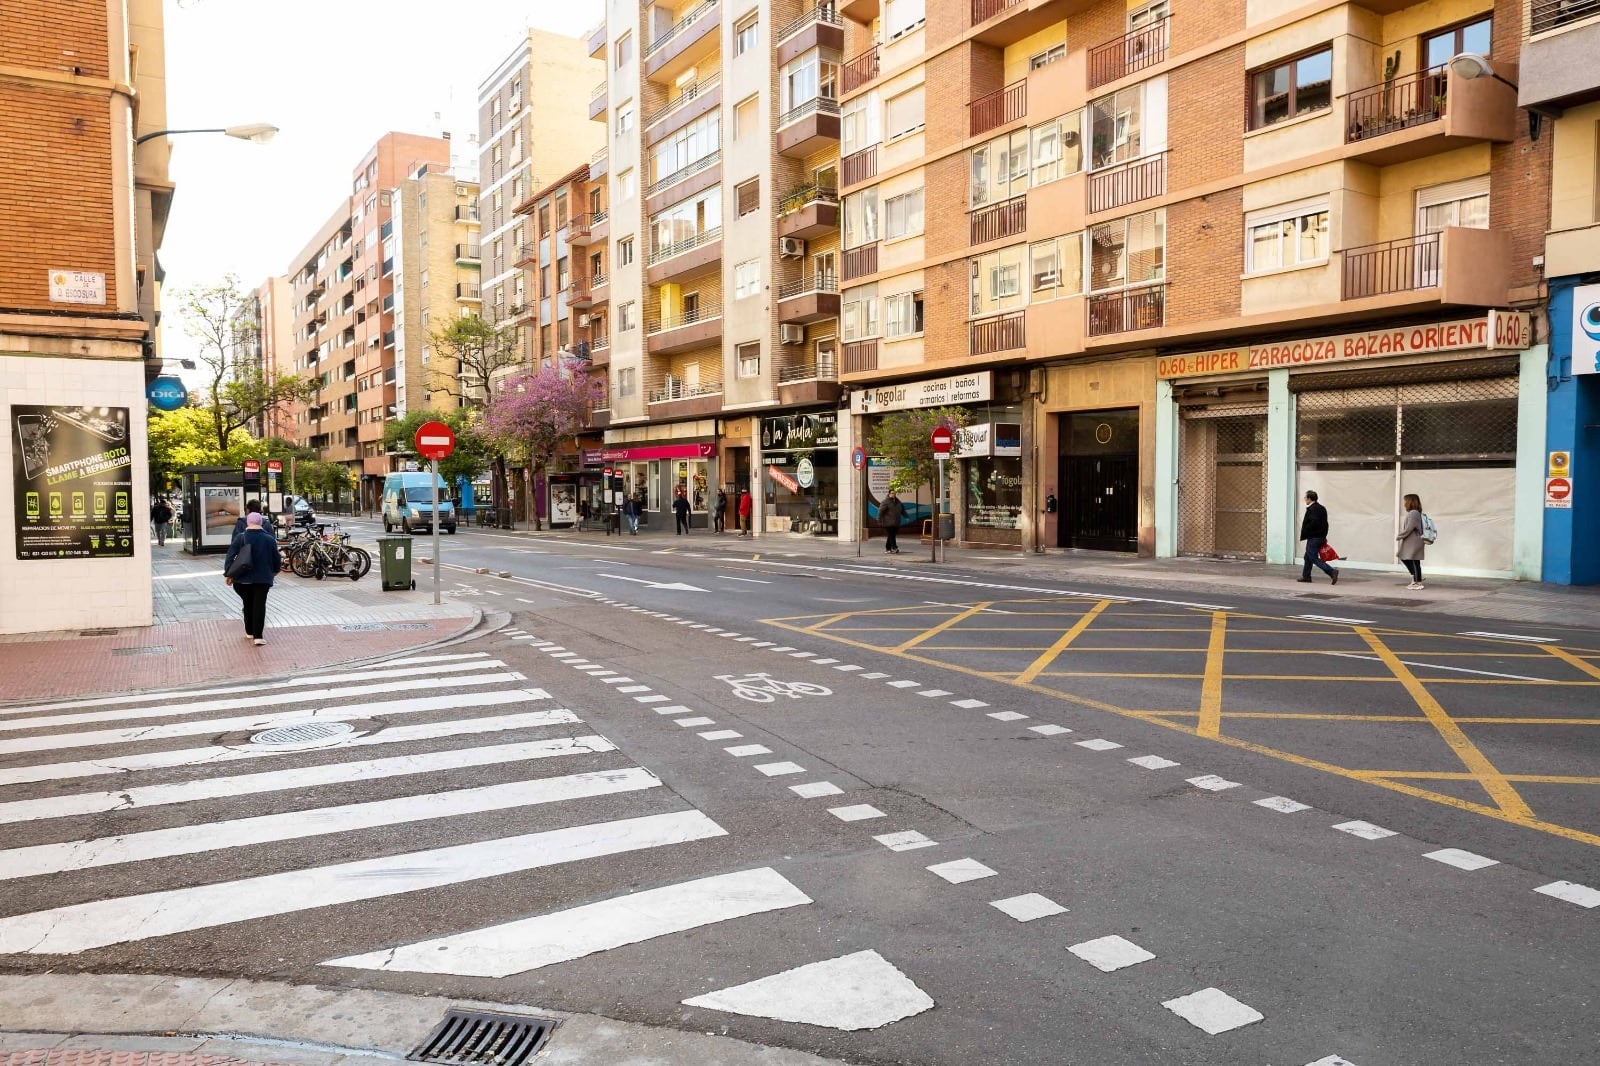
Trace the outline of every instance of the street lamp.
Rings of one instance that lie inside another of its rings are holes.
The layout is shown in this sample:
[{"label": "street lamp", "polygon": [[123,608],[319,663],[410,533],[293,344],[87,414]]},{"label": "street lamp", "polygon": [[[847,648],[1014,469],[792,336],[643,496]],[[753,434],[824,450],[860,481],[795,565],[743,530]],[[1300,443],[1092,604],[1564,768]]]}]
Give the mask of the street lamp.
[{"label": "street lamp", "polygon": [[260,144],[268,143],[279,131],[278,127],[265,123],[253,123],[220,128],[180,129],[159,130],[139,136],[134,142],[136,146],[159,137],[193,133],[221,133],[227,136]]}]

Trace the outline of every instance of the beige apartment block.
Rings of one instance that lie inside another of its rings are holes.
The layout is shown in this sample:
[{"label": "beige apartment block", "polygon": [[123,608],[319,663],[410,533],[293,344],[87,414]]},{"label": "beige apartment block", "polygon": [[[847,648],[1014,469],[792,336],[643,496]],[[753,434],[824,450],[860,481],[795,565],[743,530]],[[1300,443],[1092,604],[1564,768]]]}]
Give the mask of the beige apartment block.
[{"label": "beige apartment block", "polygon": [[[156,260],[174,190],[168,175],[169,141],[159,135],[139,145],[137,138],[166,131],[163,10],[160,0],[19,0],[6,6],[0,53],[0,211],[8,232],[0,251],[0,465],[31,479],[85,452],[125,453],[128,461],[107,471],[127,486],[105,492],[63,492],[58,520],[51,520],[55,493],[5,493],[0,512],[0,633],[79,629],[105,624],[144,625],[151,621],[145,385],[159,373],[160,272]],[[13,512],[33,502],[34,518]],[[23,456],[13,452],[26,439]]]},{"label": "beige apartment block", "polygon": [[449,410],[461,406],[464,397],[482,393],[482,382],[461,380],[459,365],[448,352],[437,350],[431,340],[432,331],[443,329],[454,319],[481,314],[478,185],[458,179],[449,169],[425,163],[398,184],[391,200],[394,245],[395,401],[390,417],[399,418],[416,409]]},{"label": "beige apartment block", "polygon": [[[254,343],[260,371],[266,380],[271,381],[281,376],[294,374],[294,317],[293,299],[287,277],[278,276],[267,279],[257,286],[251,295],[250,313],[256,332]],[[265,413],[258,435],[294,440],[295,411],[293,402],[285,401]]]},{"label": "beige apartment block", "polygon": [[[483,265],[482,276],[483,315],[492,322],[528,325],[533,278],[530,267],[522,262],[533,238],[515,208],[532,194],[580,164],[604,163],[605,135],[588,118],[588,103],[595,80],[605,78],[605,66],[590,57],[587,41],[529,28],[525,37],[479,86],[478,107]],[[524,362],[532,364],[535,339],[532,330],[524,330]]]},{"label": "beige apartment block", "polygon": [[[1274,0],[841,0],[848,42],[840,79],[842,231],[841,374],[850,391],[854,440],[894,407],[963,402],[976,429],[962,445],[951,507],[957,536],[966,543],[1288,559],[1296,555],[1296,501],[1305,487],[1336,493],[1361,533],[1340,540],[1353,565],[1392,565],[1389,533],[1402,489],[1435,498],[1522,499],[1537,465],[1526,415],[1543,354],[1531,344],[1527,312],[1539,306],[1551,139],[1535,139],[1515,96],[1522,9],[1490,0],[1305,4]],[[1463,500],[1451,520],[1471,533],[1439,551],[1441,569],[1489,575],[1524,574],[1537,552],[1537,520],[1505,503],[1486,519]],[[1462,73],[1451,58],[1482,53],[1484,69]]]}]

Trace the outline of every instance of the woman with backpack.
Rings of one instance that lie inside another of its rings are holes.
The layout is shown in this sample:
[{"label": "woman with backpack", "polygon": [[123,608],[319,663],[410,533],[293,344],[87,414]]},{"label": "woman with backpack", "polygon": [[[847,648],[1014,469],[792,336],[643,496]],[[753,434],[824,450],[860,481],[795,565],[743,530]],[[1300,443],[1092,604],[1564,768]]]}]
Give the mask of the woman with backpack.
[{"label": "woman with backpack", "polygon": [[1407,494],[1403,497],[1404,513],[1396,539],[1398,543],[1397,557],[1407,569],[1412,580],[1405,587],[1410,590],[1420,590],[1424,588],[1421,563],[1424,557],[1427,540],[1424,534],[1425,517],[1418,494]]}]

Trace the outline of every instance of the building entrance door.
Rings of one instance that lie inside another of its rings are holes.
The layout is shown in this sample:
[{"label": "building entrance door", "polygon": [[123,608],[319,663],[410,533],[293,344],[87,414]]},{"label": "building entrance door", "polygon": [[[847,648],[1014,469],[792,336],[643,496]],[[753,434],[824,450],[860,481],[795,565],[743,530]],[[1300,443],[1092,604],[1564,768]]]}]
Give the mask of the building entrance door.
[{"label": "building entrance door", "polygon": [[1059,470],[1059,483],[1062,489],[1060,516],[1057,525],[1059,547],[1134,552],[1138,547],[1138,413],[1136,409],[1091,412],[1075,412],[1061,416]]}]

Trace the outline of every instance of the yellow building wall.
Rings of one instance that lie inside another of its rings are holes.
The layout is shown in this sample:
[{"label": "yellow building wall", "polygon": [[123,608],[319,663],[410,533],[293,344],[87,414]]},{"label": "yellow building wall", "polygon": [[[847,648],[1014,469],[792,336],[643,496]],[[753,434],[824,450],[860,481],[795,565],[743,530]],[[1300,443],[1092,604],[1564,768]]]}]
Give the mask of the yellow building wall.
[{"label": "yellow building wall", "polygon": [[1003,57],[1003,78],[1006,85],[1025,79],[1028,74],[1028,62],[1031,57],[1058,45],[1065,44],[1067,37],[1067,25],[1064,19],[1060,22],[1049,26],[1007,47]]},{"label": "yellow building wall", "polygon": [[1388,240],[1414,235],[1416,222],[1416,193],[1418,189],[1490,173],[1490,145],[1478,144],[1447,153],[1381,168],[1378,172],[1378,231],[1373,240]]}]

